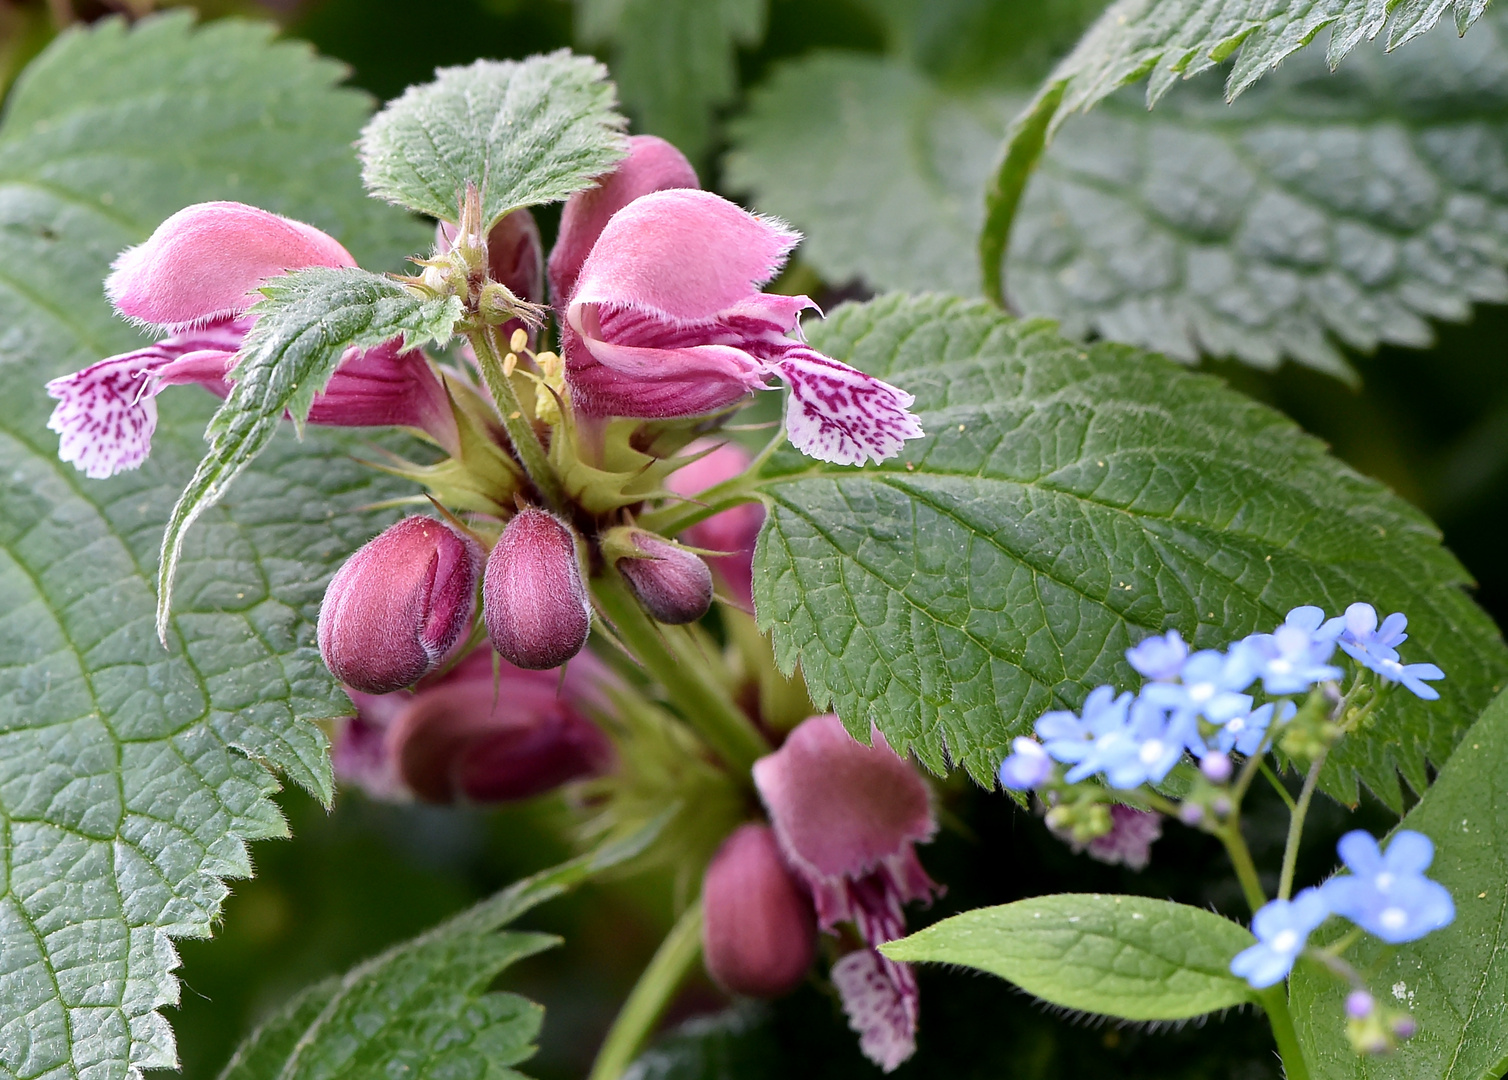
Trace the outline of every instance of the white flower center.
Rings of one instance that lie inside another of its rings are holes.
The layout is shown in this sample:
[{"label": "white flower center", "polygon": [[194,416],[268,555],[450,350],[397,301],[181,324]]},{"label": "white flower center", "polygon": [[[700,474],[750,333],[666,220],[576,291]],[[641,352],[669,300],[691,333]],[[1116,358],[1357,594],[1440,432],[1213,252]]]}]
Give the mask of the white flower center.
[{"label": "white flower center", "polygon": [[1391,888],[1395,881],[1394,875],[1389,872],[1382,872],[1377,874],[1374,880],[1375,887],[1381,892],[1387,893]]},{"label": "white flower center", "polygon": [[1212,698],[1217,690],[1213,682],[1202,682],[1191,685],[1188,689],[1188,697],[1196,704],[1203,704]]},{"label": "white flower center", "polygon": [[1407,913],[1401,908],[1395,906],[1384,909],[1379,916],[1379,922],[1384,928],[1394,932],[1402,930],[1407,924],[1408,920]]},{"label": "white flower center", "polygon": [[1270,947],[1277,952],[1286,953],[1295,951],[1300,943],[1299,935],[1294,930],[1286,929],[1275,935],[1270,943]]},{"label": "white flower center", "polygon": [[1152,739],[1144,743],[1141,748],[1139,754],[1140,761],[1144,764],[1150,765],[1157,761],[1164,753],[1164,745],[1160,740]]},{"label": "white flower center", "polygon": [[1278,658],[1273,660],[1269,664],[1269,670],[1274,673],[1279,674],[1287,674],[1292,671],[1293,665],[1287,658]]},{"label": "white flower center", "polygon": [[1238,733],[1244,731],[1246,726],[1244,718],[1234,718],[1226,726],[1228,731]]}]

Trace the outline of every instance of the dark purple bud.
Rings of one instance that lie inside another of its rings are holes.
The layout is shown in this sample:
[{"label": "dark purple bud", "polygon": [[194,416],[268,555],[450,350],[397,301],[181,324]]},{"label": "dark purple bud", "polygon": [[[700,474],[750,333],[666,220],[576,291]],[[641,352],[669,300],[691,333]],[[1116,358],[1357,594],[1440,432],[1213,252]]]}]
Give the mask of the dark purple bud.
[{"label": "dark purple bud", "polygon": [[799,984],[816,956],[816,926],[814,906],[783,863],[774,833],[769,826],[751,822],[740,827],[726,839],[707,868],[703,884],[703,946],[705,966],[712,979],[730,993],[771,999],[789,992]]},{"label": "dark purple bud", "polygon": [[635,529],[617,529],[603,538],[603,549],[647,612],[659,622],[674,625],[695,622],[709,611],[713,593],[713,583],[710,568],[697,554],[656,535]]},{"label": "dark purple bud", "polygon": [[591,628],[591,607],[581,570],[574,531],[547,511],[531,507],[523,509],[509,521],[487,561],[483,585],[483,613],[492,646],[505,659],[519,668],[539,670],[554,668],[574,657],[585,645]]},{"label": "dark purple bud", "polygon": [[397,523],[354,553],[329,583],[318,619],[317,640],[326,665],[340,681],[367,694],[385,694],[408,686],[432,670],[466,633],[474,612],[476,583],[481,567],[481,547],[446,522],[415,515]]},{"label": "dark purple bud", "polygon": [[542,794],[572,780],[601,774],[611,765],[613,753],[604,733],[575,710],[553,674],[526,672],[505,665],[495,681],[489,663],[471,675],[418,691],[388,733],[388,748],[399,778],[419,799],[437,804],[462,800],[481,803],[510,801]]},{"label": "dark purple bud", "polygon": [[1375,1001],[1370,993],[1364,990],[1354,990],[1347,997],[1345,1001],[1345,1009],[1348,1016],[1358,1020],[1367,1018],[1371,1015],[1375,1007]]}]

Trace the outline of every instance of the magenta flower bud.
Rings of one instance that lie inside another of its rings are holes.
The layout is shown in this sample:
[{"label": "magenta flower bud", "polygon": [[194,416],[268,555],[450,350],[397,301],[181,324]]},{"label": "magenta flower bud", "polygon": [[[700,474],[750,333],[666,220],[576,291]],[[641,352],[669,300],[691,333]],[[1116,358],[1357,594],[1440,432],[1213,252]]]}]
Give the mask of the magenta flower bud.
[{"label": "magenta flower bud", "polygon": [[483,584],[483,614],[493,648],[511,664],[530,671],[555,668],[578,654],[586,644],[591,628],[591,605],[581,571],[574,530],[549,513],[533,507],[521,510],[508,523],[488,559]]},{"label": "magenta flower bud", "polygon": [[629,137],[629,155],[596,186],[573,195],[563,209],[556,243],[549,257],[549,274],[552,302],[563,310],[573,291],[581,268],[610,218],[638,197],[655,191],[679,188],[700,188],[695,170],[681,152],[664,139],[649,135]]},{"label": "magenta flower bud", "polygon": [[[913,845],[929,841],[937,829],[927,786],[907,762],[893,752],[878,731],[872,731],[872,746],[863,746],[850,736],[835,715],[808,718],[791,733],[781,748],[756,762],[752,773],[785,860],[812,893],[820,929],[829,930],[841,922],[853,922],[864,941],[872,947],[905,935],[903,904],[915,900],[928,900],[940,890],[921,867]],[[854,1027],[861,1035],[861,1050],[888,1071],[914,1052],[919,995],[911,967],[864,949],[835,965],[832,972]]]},{"label": "magenta flower bud", "polygon": [[[686,530],[683,535],[686,542],[704,549],[730,553],[708,559],[709,564],[730,597],[752,610],[752,562],[755,543],[766,514],[762,503],[751,501],[713,515]],[[686,449],[689,454],[715,447],[711,452],[674,472],[667,480],[667,489],[678,495],[693,498],[705,490],[745,472],[751,463],[750,454],[736,443],[725,443],[719,446],[711,440],[697,440]]]},{"label": "magenta flower bud", "polygon": [[1202,756],[1199,763],[1200,769],[1204,776],[1212,782],[1218,784],[1225,784],[1230,778],[1233,771],[1233,765],[1229,756],[1221,751],[1211,751]]},{"label": "magenta flower bud", "polygon": [[477,652],[450,677],[418,690],[389,728],[385,747],[399,779],[418,799],[433,803],[468,802],[493,803],[529,798],[571,781],[604,773],[613,761],[612,749],[604,733],[580,712],[583,675],[597,683],[606,673],[584,656],[584,665],[573,665],[569,685],[562,686],[556,673],[525,671],[504,663],[495,680],[491,656],[486,650]]},{"label": "magenta flower bud", "polygon": [[713,592],[711,571],[703,560],[693,552],[653,534],[637,529],[625,528],[611,531],[603,540],[602,547],[647,612],[659,622],[674,625],[690,623],[700,619],[710,608]]},{"label": "magenta flower bud", "polygon": [[474,612],[476,585],[481,567],[480,545],[447,523],[420,515],[401,520],[354,553],[334,576],[326,590],[317,625],[317,641],[326,664],[337,679],[366,694],[385,694],[408,686],[435,668],[467,632]]},{"label": "magenta flower bud", "polygon": [[1403,1014],[1394,1017],[1390,1023],[1390,1027],[1393,1033],[1399,1040],[1406,1041],[1410,1039],[1417,1033],[1418,1027],[1416,1019],[1411,1015]]},{"label": "magenta flower bud", "polygon": [[777,998],[797,987],[816,956],[816,922],[811,902],[783,863],[773,831],[765,824],[751,823],[741,826],[725,840],[707,868],[703,883],[703,952],[706,969],[717,984],[730,993],[761,998]]},{"label": "magenta flower bud", "polygon": [[790,387],[784,425],[794,448],[822,460],[853,465],[896,455],[906,440],[922,436],[909,393],[816,352],[795,336],[801,312],[815,306],[808,297],[764,294],[759,289],[776,275],[800,235],[771,220],[753,215],[715,193],[675,188],[643,194],[611,217],[582,265],[565,310],[569,333],[561,336],[574,405],[586,415],[662,419],[697,416],[732,406],[753,390],[773,388],[771,378]]}]

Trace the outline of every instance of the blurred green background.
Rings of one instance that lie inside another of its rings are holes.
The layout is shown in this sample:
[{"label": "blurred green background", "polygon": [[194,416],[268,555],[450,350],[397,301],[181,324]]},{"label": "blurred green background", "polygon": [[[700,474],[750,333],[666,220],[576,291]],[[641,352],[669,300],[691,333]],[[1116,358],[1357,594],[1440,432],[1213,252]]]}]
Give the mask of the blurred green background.
[{"label": "blurred green background", "polygon": [[[181,943],[183,1004],[171,1015],[189,1080],[213,1077],[254,1021],[306,983],[336,972],[520,877],[568,855],[569,810],[557,798],[495,812],[387,806],[343,793],[328,814],[296,790],[281,796],[295,839],[255,847],[256,878],[235,884],[215,939]],[[1440,522],[1450,545],[1479,581],[1479,599],[1501,623],[1508,606],[1508,569],[1499,557],[1508,491],[1508,393],[1499,374],[1508,310],[1482,307],[1469,325],[1440,327],[1438,348],[1425,352],[1396,349],[1353,359],[1364,380],[1357,390],[1293,364],[1269,375],[1233,363],[1209,365],[1243,390],[1287,413],[1361,471],[1385,481]],[[723,125],[776,63],[820,48],[879,53],[899,47],[891,38],[898,18],[910,20],[909,56],[942,80],[1030,87],[1098,11],[1097,0],[771,0],[763,33],[740,33],[728,87],[703,80],[705,102],[679,114],[650,88],[625,94],[637,128],[672,136],[692,154],[709,186],[717,187]],[[1091,1025],[1046,1010],[995,979],[924,971],[921,1052],[897,1077],[1266,1077],[1278,1071],[1260,1020],[1242,1013],[1169,1032]],[[352,81],[384,100],[443,65],[594,43],[596,52],[614,65],[644,63],[623,51],[611,32],[664,0],[292,0],[263,4],[227,1],[197,5],[207,18],[235,14],[271,19],[352,67]],[[950,889],[945,899],[918,920],[1043,892],[1119,889],[1241,912],[1222,854],[1210,839],[1169,824],[1148,871],[1135,875],[1074,856],[1005,798],[952,782],[944,786],[947,807],[967,828],[949,830],[923,855],[929,871]],[[670,883],[651,876],[594,886],[532,914],[525,925],[565,935],[565,947],[527,961],[506,975],[507,985],[547,1005],[542,1051],[526,1069],[543,1080],[582,1076],[615,1009],[670,922]],[[643,1072],[654,1076],[878,1075],[859,1055],[834,1002],[813,986],[771,1009],[738,1015],[738,1024],[688,1050],[674,1038]],[[141,15],[149,4],[0,0],[0,82],[7,82],[63,23],[121,11]],[[1258,864],[1276,866],[1285,818],[1270,792],[1252,808]],[[1327,804],[1311,832],[1300,877],[1321,875],[1345,817]],[[703,981],[684,993],[671,1022],[722,1007],[716,992]],[[804,283],[825,303],[857,291],[850,283]],[[1387,812],[1369,804],[1359,823],[1385,829]]]}]

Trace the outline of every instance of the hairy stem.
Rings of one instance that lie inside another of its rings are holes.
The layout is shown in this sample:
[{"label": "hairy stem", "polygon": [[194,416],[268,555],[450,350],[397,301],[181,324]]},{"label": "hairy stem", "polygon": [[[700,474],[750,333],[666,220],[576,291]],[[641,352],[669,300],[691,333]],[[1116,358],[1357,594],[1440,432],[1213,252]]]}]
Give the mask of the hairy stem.
[{"label": "hairy stem", "polygon": [[1257,998],[1269,1020],[1283,1065],[1286,1080],[1309,1080],[1310,1073],[1302,1051],[1288,1006],[1285,983],[1280,983],[1257,993]]},{"label": "hairy stem", "polygon": [[684,627],[658,625],[650,620],[614,570],[609,570],[593,580],[594,595],[622,641],[662,685],[684,719],[722,759],[741,782],[746,782],[753,763],[771,750],[764,737],[707,670],[706,660]]},{"label": "hairy stem", "polygon": [[587,1080],[617,1080],[637,1055],[700,953],[701,945],[702,907],[699,898],[681,916],[663,941],[621,1008],[598,1053]]},{"label": "hairy stem", "polygon": [[478,359],[480,369],[520,463],[537,490],[552,510],[559,512],[566,506],[564,489],[529,418],[523,414],[522,407],[510,381],[504,371],[492,328],[484,327],[467,335]]},{"label": "hairy stem", "polygon": [[1222,842],[1232,863],[1248,904],[1254,913],[1268,901],[1261,887],[1257,871],[1239,827],[1239,818],[1233,815],[1223,826],[1214,833]]},{"label": "hairy stem", "polygon": [[1328,752],[1320,753],[1313,762],[1307,774],[1298,800],[1292,808],[1279,881],[1278,898],[1289,899],[1291,892],[1299,845],[1305,819],[1319,780],[1320,773]]}]

